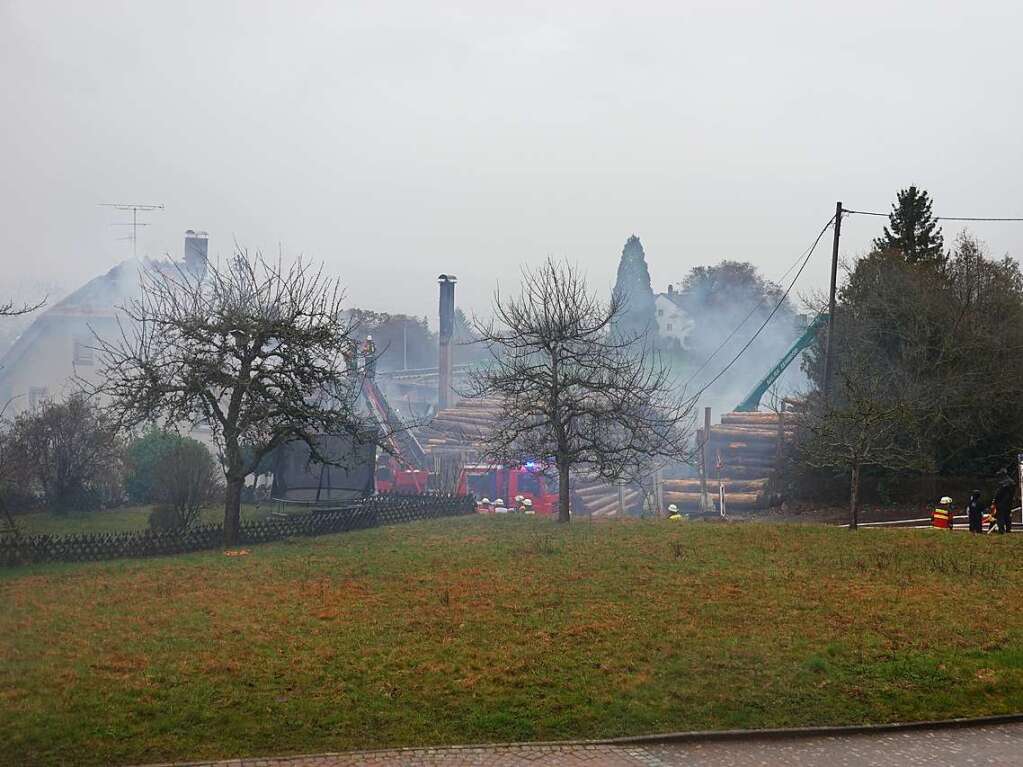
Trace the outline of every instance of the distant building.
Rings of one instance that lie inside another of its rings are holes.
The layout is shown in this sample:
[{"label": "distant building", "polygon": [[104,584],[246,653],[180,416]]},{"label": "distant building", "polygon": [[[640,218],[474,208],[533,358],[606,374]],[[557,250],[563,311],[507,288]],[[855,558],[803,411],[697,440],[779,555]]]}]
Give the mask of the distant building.
[{"label": "distant building", "polygon": [[[119,308],[140,294],[140,276],[143,269],[169,266],[169,262],[130,260],[121,263],[105,274],[95,278],[40,314],[17,339],[0,360],[0,404],[10,401],[9,414],[35,407],[46,399],[61,399],[77,389],[76,376],[94,382],[97,362],[95,335],[114,340],[121,331],[117,316],[125,317]],[[200,272],[205,270],[207,254],[207,234],[187,230],[182,268]]]},{"label": "distant building", "polygon": [[694,321],[680,306],[680,294],[675,291],[673,286],[669,284],[667,293],[658,293],[655,297],[655,307],[658,332],[662,339],[668,339],[676,341],[683,350],[689,347],[689,336],[695,325]]}]

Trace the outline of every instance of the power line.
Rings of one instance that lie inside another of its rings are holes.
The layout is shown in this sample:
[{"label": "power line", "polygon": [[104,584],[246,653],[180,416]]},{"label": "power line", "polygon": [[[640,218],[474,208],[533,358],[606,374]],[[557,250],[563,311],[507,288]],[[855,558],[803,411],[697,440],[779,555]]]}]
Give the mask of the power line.
[{"label": "power line", "polygon": [[[762,296],[758,302],[742,320],[703,362],[695,372],[683,384],[687,387],[727,345],[752,316],[763,306],[766,296]],[[802,252],[784,273],[778,278],[779,282],[783,281],[799,263],[809,257],[818,243],[823,233],[834,219],[832,218],[821,233],[807,251]],[[784,294],[787,296],[788,290]]]},{"label": "power line", "polygon": [[796,282],[805,268],[824,234],[835,221],[836,217],[832,216],[820,231],[811,247],[804,258],[798,270],[781,297],[768,316],[750,339],[724,368],[693,395],[692,400],[697,400],[703,393],[726,373],[750,347],[784,303]]},{"label": "power line", "polygon": [[[986,222],[1023,222],[1023,217],[972,217],[950,216],[935,216],[934,220],[949,221]],[[890,217],[889,213],[843,209],[842,213],[883,217]]]}]

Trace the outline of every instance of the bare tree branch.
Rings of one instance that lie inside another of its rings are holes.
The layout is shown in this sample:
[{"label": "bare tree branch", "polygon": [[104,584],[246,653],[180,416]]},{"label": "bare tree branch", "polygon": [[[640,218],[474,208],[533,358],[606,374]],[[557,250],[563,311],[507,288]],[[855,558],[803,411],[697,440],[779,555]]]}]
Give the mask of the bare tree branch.
[{"label": "bare tree branch", "polygon": [[522,293],[513,299],[494,294],[495,318],[485,322],[475,319],[472,326],[492,359],[471,372],[467,396],[500,398],[504,409],[492,433],[483,436],[484,458],[496,464],[518,465],[532,459],[550,473],[557,472],[560,484],[559,520],[569,521],[570,470],[584,469],[607,480],[637,480],[651,473],[658,461],[688,459],[692,404],[677,396],[670,371],[639,338],[624,338],[611,332],[613,323],[623,306],[614,294],[606,304],[590,293],[578,269],[549,258],[538,270],[523,273]]},{"label": "bare tree branch", "polygon": [[343,294],[339,281],[300,261],[286,266],[240,250],[223,267],[211,263],[203,275],[168,266],[152,267],[141,276],[141,296],[123,308],[127,319],[121,325],[119,338],[108,340],[95,336],[101,364],[100,384],[90,390],[110,402],[109,409],[122,427],[155,422],[169,428],[208,426],[223,459],[227,488],[225,506],[225,543],[231,546],[237,541],[241,490],[245,479],[269,452],[296,439],[306,444],[314,461],[332,463],[317,435],[347,435],[359,443],[379,441],[380,425],[359,410],[360,373],[348,364],[354,343],[342,304]]}]

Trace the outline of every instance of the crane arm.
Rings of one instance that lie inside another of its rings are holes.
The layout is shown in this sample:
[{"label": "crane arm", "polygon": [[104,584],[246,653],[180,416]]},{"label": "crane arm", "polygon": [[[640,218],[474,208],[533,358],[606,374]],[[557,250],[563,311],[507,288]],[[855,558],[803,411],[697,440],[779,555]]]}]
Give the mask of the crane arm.
[{"label": "crane arm", "polygon": [[778,362],[774,366],[757,384],[741,403],[735,408],[735,412],[756,412],[759,408],[761,399],[796,357],[813,343],[821,326],[827,322],[828,314],[823,312],[810,322],[802,334],[792,345]]}]

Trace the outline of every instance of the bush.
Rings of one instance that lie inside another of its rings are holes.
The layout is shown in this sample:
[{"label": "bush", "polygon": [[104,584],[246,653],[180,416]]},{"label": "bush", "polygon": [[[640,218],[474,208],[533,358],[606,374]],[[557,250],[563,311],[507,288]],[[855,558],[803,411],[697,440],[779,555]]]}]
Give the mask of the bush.
[{"label": "bush", "polygon": [[152,499],[159,505],[150,519],[151,527],[155,516],[163,525],[173,515],[175,519],[172,524],[174,528],[185,528],[195,523],[198,519],[202,508],[218,496],[220,489],[220,472],[209,451],[203,444],[191,438],[176,436],[174,444],[162,454],[161,459],[152,469],[150,484]]},{"label": "bush", "polygon": [[155,532],[178,530],[183,528],[181,521],[176,509],[163,505],[152,508],[148,518],[148,525],[151,530]]},{"label": "bush", "polygon": [[126,452],[126,467],[125,490],[130,500],[134,503],[145,504],[157,502],[154,480],[159,466],[171,453],[180,442],[186,438],[169,431],[157,429],[152,429],[129,443]]}]

